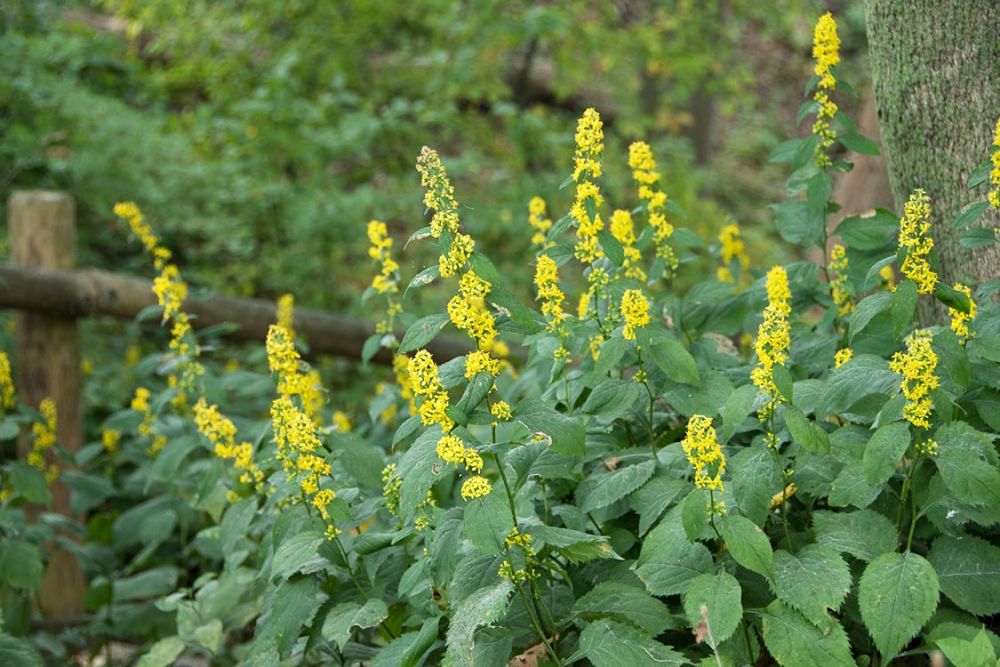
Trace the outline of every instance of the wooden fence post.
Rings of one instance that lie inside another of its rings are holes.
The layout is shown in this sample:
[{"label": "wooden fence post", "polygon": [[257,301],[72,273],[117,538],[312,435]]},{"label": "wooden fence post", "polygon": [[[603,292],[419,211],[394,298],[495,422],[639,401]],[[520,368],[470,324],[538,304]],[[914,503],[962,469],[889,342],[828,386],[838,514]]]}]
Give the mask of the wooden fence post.
[{"label": "wooden fence post", "polygon": [[[36,408],[44,398],[53,398],[57,411],[57,443],[70,452],[77,452],[83,443],[82,380],[79,338],[75,320],[22,310],[17,317],[17,391],[21,402]],[[75,265],[75,210],[73,198],[66,194],[57,192],[33,191],[13,193],[8,202],[9,232],[13,263],[21,266],[68,270]],[[83,612],[86,583],[75,554],[64,550],[50,550],[50,558],[41,586],[39,604],[44,614],[53,618],[76,617]],[[57,481],[52,486],[52,511],[70,517],[70,492],[65,485]],[[65,468],[65,462],[59,461],[60,467]]]}]

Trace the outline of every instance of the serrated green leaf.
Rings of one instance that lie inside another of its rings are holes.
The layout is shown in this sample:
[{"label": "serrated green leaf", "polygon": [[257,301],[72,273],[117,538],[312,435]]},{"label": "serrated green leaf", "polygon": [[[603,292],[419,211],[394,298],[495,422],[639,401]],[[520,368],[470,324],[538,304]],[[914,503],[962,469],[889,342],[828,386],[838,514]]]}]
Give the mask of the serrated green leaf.
[{"label": "serrated green leaf", "polygon": [[604,419],[611,420],[621,417],[637,409],[642,409],[646,393],[641,384],[628,380],[605,380],[596,386],[583,405],[582,409],[583,413],[599,416]]},{"label": "serrated green leaf", "polygon": [[578,618],[588,621],[604,618],[631,625],[651,636],[657,636],[670,626],[670,610],[665,604],[642,589],[618,582],[601,582],[575,602],[572,612]]},{"label": "serrated green leaf", "polygon": [[832,618],[828,619],[822,630],[808,621],[798,612],[775,599],[767,608],[762,621],[763,638],[770,654],[782,667],[856,667],[852,658],[849,639],[838,621]]},{"label": "serrated green leaf", "polygon": [[899,222],[899,217],[886,209],[877,209],[874,215],[864,217],[860,216],[852,216],[844,219],[838,224],[835,234],[840,237],[846,246],[852,250],[873,251],[888,245],[891,234],[898,230]]},{"label": "serrated green leaf", "polygon": [[630,495],[629,499],[631,508],[639,514],[639,536],[645,535],[662,514],[688,487],[689,483],[685,480],[662,477],[654,477],[641,487]]},{"label": "serrated green leaf", "polygon": [[659,596],[665,596],[683,593],[697,575],[711,572],[714,568],[712,554],[705,545],[699,542],[691,543],[687,539],[682,526],[680,508],[674,508],[647,536],[642,543],[640,554],[634,566],[635,573],[643,582],[650,593]]},{"label": "serrated green leaf", "polygon": [[784,412],[785,420],[793,441],[801,446],[805,450],[813,453],[822,454],[829,452],[830,448],[829,438],[826,432],[817,424],[810,420],[796,407],[787,404]]},{"label": "serrated green leaf", "polygon": [[439,617],[431,617],[424,621],[419,631],[405,633],[392,641],[385,648],[378,652],[371,663],[371,667],[414,667],[419,664],[424,664],[423,656],[431,647],[437,638],[439,621]]},{"label": "serrated green leaf", "polygon": [[939,583],[933,567],[922,557],[911,552],[883,554],[869,564],[860,579],[858,590],[858,600],[862,618],[886,664],[903,649],[932,615],[937,606],[939,597]]},{"label": "serrated green leaf", "polygon": [[453,667],[475,667],[474,636],[476,629],[495,622],[506,612],[513,587],[510,581],[504,580],[494,586],[479,589],[462,601],[451,618],[446,641],[446,650],[443,665]]},{"label": "serrated green leaf", "polygon": [[363,605],[357,602],[346,602],[333,607],[328,613],[324,621],[321,632],[324,639],[334,642],[342,651],[351,637],[351,629],[355,627],[363,629],[375,627],[388,617],[388,608],[382,600],[373,598],[366,601]]},{"label": "serrated green leaf", "polygon": [[678,341],[668,336],[654,341],[650,351],[650,359],[672,380],[685,384],[696,386],[701,386],[701,378],[694,359],[686,348]]},{"label": "serrated green leaf", "polygon": [[622,467],[610,472],[595,474],[586,478],[578,486],[575,493],[577,503],[581,511],[590,512],[607,506],[625,497],[643,485],[653,474],[655,470],[655,461],[646,461],[635,465]]},{"label": "serrated green leaf", "polygon": [[606,619],[602,619],[588,625],[580,635],[579,648],[568,661],[575,661],[585,657],[596,667],[621,667],[625,665],[632,667],[663,667],[667,665],[684,665],[689,663],[685,657],[671,648],[652,639],[630,626]]},{"label": "serrated green leaf", "polygon": [[720,443],[725,445],[752,411],[757,394],[756,388],[750,384],[737,387],[728,397],[721,411],[722,425],[720,436]]},{"label": "serrated green leaf", "polygon": [[486,497],[470,500],[466,505],[464,515],[464,536],[481,551],[492,554],[498,554],[502,552],[504,545],[504,538],[511,530],[513,521],[507,501],[504,488],[498,483]]},{"label": "serrated green leaf", "polygon": [[996,653],[984,627],[971,640],[967,640],[955,637],[946,637],[936,640],[936,645],[955,667],[996,667],[997,663]]},{"label": "serrated green leaf", "polygon": [[793,402],[794,396],[794,382],[789,371],[784,365],[776,364],[772,369],[772,376],[776,387],[781,396],[789,403]]},{"label": "serrated green leaf", "polygon": [[903,422],[894,422],[879,427],[874,433],[866,445],[863,456],[863,467],[865,479],[870,485],[882,485],[891,478],[896,471],[896,467],[910,445],[910,435],[908,425]]},{"label": "serrated green leaf", "polygon": [[813,525],[818,543],[828,546],[840,553],[848,553],[861,560],[869,562],[881,555],[895,550],[898,543],[898,534],[892,522],[886,517],[871,510],[863,509],[858,511],[846,512],[817,511],[813,513]]},{"label": "serrated green leaf", "polygon": [[316,530],[306,530],[286,538],[278,547],[275,553],[272,565],[272,575],[277,578],[286,578],[299,571],[305,565],[317,557],[318,548],[325,540],[324,536]]},{"label": "serrated green leaf", "polygon": [[428,492],[437,481],[452,470],[437,457],[436,448],[437,442],[442,436],[441,428],[434,426],[420,435],[403,455],[400,461],[398,470],[401,480],[399,509],[402,518],[407,521],[411,519],[419,503],[423,502]]},{"label": "serrated green leaf", "polygon": [[733,493],[741,512],[755,523],[762,526],[766,520],[772,496],[782,489],[780,473],[773,454],[763,445],[755,445],[740,450],[729,462],[727,473],[731,470]]},{"label": "serrated green leaf", "polygon": [[708,513],[710,501],[710,496],[705,489],[694,488],[681,504],[681,516],[683,528],[688,540],[692,542],[707,538],[712,535],[709,525],[709,517]]},{"label": "serrated green leaf", "polygon": [[848,328],[848,340],[852,342],[859,333],[864,330],[873,319],[892,304],[892,293],[886,292],[878,292],[862,299],[856,306],[855,310],[851,316]]},{"label": "serrated green leaf", "polygon": [[801,613],[811,622],[820,627],[829,619],[828,612],[839,610],[852,584],[851,574],[846,563],[835,550],[823,545],[816,544],[807,546],[794,555],[781,550],[774,553],[774,590],[781,600]]},{"label": "serrated green leaf", "polygon": [[1000,612],[1000,548],[980,538],[969,535],[958,537],[944,535],[936,539],[927,558],[936,571],[942,592],[962,609],[981,616]]},{"label": "serrated green leaf", "polygon": [[48,484],[42,472],[23,461],[15,461],[6,467],[8,482],[12,488],[29,502],[42,505],[49,505],[52,499]]},{"label": "serrated green leaf", "polygon": [[265,611],[258,619],[254,642],[258,646],[262,647],[272,645],[276,642],[279,655],[285,655],[295,643],[302,631],[311,624],[312,618],[325,596],[318,589],[318,578],[306,576],[284,580],[266,599]]},{"label": "serrated green leaf", "polygon": [[551,441],[552,449],[559,454],[568,455],[579,455],[584,453],[585,449],[584,444],[585,428],[583,422],[576,418],[558,412],[539,401],[527,401],[515,412],[515,419],[521,422],[530,430],[536,433],[544,433]]},{"label": "serrated green leaf", "polygon": [[893,326],[894,336],[899,337],[913,322],[918,296],[916,283],[911,280],[903,280],[896,287],[892,294],[890,310]]},{"label": "serrated green leaf", "polygon": [[980,433],[964,422],[952,422],[940,428],[934,435],[939,447],[939,454],[933,459],[949,491],[961,502],[973,505],[1000,505],[1000,472],[995,461],[996,453],[989,457],[988,453],[993,451],[988,436]]},{"label": "serrated green leaf", "polygon": [[705,641],[715,649],[734,633],[743,615],[742,598],[742,590],[738,581],[731,574],[721,571],[716,574],[704,574],[694,578],[683,597],[683,607],[691,628],[695,631],[702,622],[702,606],[705,608],[710,634]]},{"label": "serrated green leaf", "polygon": [[750,570],[769,578],[773,578],[773,551],[766,534],[755,524],[747,518],[730,513],[721,520],[721,534],[726,543],[730,553],[737,563]]},{"label": "serrated green leaf", "polygon": [[615,552],[611,545],[608,537],[594,535],[570,529],[550,526],[529,526],[526,531],[546,544],[552,547],[559,553],[573,563],[580,563],[596,559],[612,559],[621,560],[620,556]]}]

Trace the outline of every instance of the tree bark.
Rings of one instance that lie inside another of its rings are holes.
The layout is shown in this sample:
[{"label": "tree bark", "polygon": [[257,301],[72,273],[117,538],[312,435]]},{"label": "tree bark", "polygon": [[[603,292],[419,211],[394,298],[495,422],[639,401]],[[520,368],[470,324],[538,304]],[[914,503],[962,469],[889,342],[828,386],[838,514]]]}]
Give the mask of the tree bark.
[{"label": "tree bark", "polygon": [[[957,281],[973,285],[1000,278],[1000,245],[972,250],[960,247],[960,232],[951,226],[965,204],[985,198],[985,190],[972,192],[966,187],[970,172],[990,156],[994,126],[1000,113],[1000,3],[995,0],[865,0],[871,65],[880,128],[894,196],[898,211],[914,189],[922,188],[931,196],[933,233],[939,261],[938,278],[949,286]],[[923,301],[922,314],[926,321],[943,321],[948,309],[930,299]],[[993,228],[1000,223],[998,212],[990,209],[977,224]]]}]

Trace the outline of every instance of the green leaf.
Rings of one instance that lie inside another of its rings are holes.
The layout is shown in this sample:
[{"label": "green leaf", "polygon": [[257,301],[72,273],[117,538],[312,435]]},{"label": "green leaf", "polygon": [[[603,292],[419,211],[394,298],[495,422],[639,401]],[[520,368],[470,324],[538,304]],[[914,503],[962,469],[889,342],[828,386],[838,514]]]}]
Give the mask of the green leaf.
[{"label": "green leaf", "polygon": [[342,651],[351,637],[351,629],[355,627],[364,629],[377,626],[388,617],[388,608],[382,600],[374,598],[368,600],[362,605],[357,602],[346,602],[333,607],[328,613],[322,627],[322,635],[325,640],[334,642]]},{"label": "green leaf", "polygon": [[582,481],[577,488],[575,493],[577,504],[582,512],[590,512],[607,506],[625,497],[646,483],[652,476],[655,470],[655,461],[646,461],[635,465],[622,467],[610,472],[591,475]]},{"label": "green leaf", "polygon": [[888,292],[878,292],[862,299],[857,305],[854,312],[851,316],[848,329],[848,337],[849,341],[853,342],[854,338],[879,314],[892,304],[892,293]]},{"label": "green leaf", "polygon": [[866,482],[873,485],[881,485],[888,481],[896,471],[896,467],[910,445],[910,436],[908,424],[903,422],[894,422],[879,427],[874,433],[866,445],[863,456],[863,469]]},{"label": "green leaf", "polygon": [[805,619],[801,614],[785,605],[780,600],[775,600],[767,608],[763,616],[762,626],[764,642],[772,657],[783,667],[856,667],[852,658],[849,639],[838,621],[832,618],[827,619],[822,630]]},{"label": "green leaf", "polygon": [[0,578],[11,587],[30,591],[38,589],[40,585],[44,567],[42,553],[37,546],[26,540],[8,537],[0,541]]},{"label": "green leaf", "polygon": [[814,245],[822,236],[822,224],[817,225],[814,217],[809,214],[807,202],[798,200],[791,200],[777,204],[773,204],[769,206],[774,215],[776,228],[783,239],[788,242],[798,245]]},{"label": "green leaf", "polygon": [[864,508],[871,504],[883,489],[883,485],[877,485],[869,484],[866,480],[862,461],[856,460],[850,460],[839,472],[833,482],[828,499],[829,504],[835,507],[843,507],[854,506],[859,508]]},{"label": "green leaf", "polygon": [[975,223],[989,208],[989,201],[978,201],[969,204],[964,207],[954,221],[953,226],[956,229],[963,229]]},{"label": "green leaf", "polygon": [[685,384],[697,386],[701,386],[701,378],[694,359],[685,347],[678,341],[669,337],[665,337],[652,342],[650,359],[672,380]]},{"label": "green leaf", "polygon": [[969,297],[944,283],[939,282],[935,284],[934,295],[940,302],[949,307],[965,313],[969,313],[970,305]]},{"label": "green leaf", "polygon": [[869,290],[877,284],[880,271],[885,267],[893,264],[898,260],[895,253],[876,262],[871,266],[866,274],[862,287],[863,290]]},{"label": "green leaf", "polygon": [[768,157],[768,163],[784,163],[791,162],[799,148],[800,144],[802,144],[804,140],[800,138],[794,138],[782,142],[773,148]]},{"label": "green leaf", "polygon": [[308,563],[317,558],[319,546],[325,542],[325,537],[320,532],[313,530],[307,530],[295,534],[281,542],[275,553],[272,564],[272,573],[274,577],[284,579],[298,572]]},{"label": "green leaf", "polygon": [[646,392],[639,383],[629,380],[605,380],[596,386],[585,402],[582,409],[584,413],[599,416],[610,421],[628,414],[638,408],[641,409],[645,402]]},{"label": "green leaf", "polygon": [[916,283],[911,280],[902,280],[892,293],[890,310],[893,323],[893,332],[897,338],[912,324],[918,296]]},{"label": "green leaf", "polygon": [[670,665],[685,665],[690,663],[685,657],[671,648],[652,639],[630,626],[610,620],[603,619],[588,625],[580,635],[579,648],[566,662],[573,662],[586,657],[596,667],[621,667],[625,665],[632,667],[662,667]]},{"label": "green leaf", "polygon": [[392,641],[385,648],[378,652],[371,663],[371,667],[415,667],[419,664],[424,664],[423,657],[435,642],[438,635],[439,617],[431,617],[424,621],[419,631],[405,633]]},{"label": "green leaf", "polygon": [[892,522],[884,516],[867,508],[858,511],[846,512],[817,511],[813,513],[813,526],[818,544],[828,546],[840,553],[848,553],[861,560],[870,562],[880,555],[896,550],[898,542],[898,534]]},{"label": "green leaf", "polygon": [[706,490],[694,488],[681,504],[681,513],[682,525],[688,540],[692,542],[709,538],[712,534],[709,527],[709,517],[708,512],[710,497]]},{"label": "green leaf", "polygon": [[575,602],[571,613],[585,622],[605,618],[621,623],[630,624],[652,636],[657,636],[670,626],[670,611],[666,604],[655,598],[642,589],[622,583],[608,581],[599,583]]},{"label": "green leaf", "polygon": [[846,246],[852,250],[871,251],[880,249],[888,245],[890,237],[899,227],[899,217],[890,211],[880,208],[872,215],[864,217],[860,216],[852,216],[844,219],[838,224],[835,234],[840,237]]},{"label": "green leaf", "polygon": [[829,452],[830,446],[828,434],[817,424],[806,417],[802,411],[792,405],[787,405],[784,412],[785,420],[793,441],[801,446],[805,450],[813,453],[822,454]]},{"label": "green leaf", "polygon": [[718,574],[704,574],[693,579],[683,597],[683,607],[691,628],[697,632],[702,621],[702,607],[705,607],[710,634],[705,640],[709,645],[715,648],[731,636],[738,626],[743,615],[742,598],[742,590],[738,581],[731,575],[721,570]]},{"label": "green leaf", "polygon": [[730,513],[721,520],[721,533],[731,554],[737,563],[750,570],[769,578],[773,578],[773,550],[765,533],[755,524],[747,518]]},{"label": "green leaf", "polygon": [[585,451],[584,443],[585,429],[583,422],[576,418],[558,412],[539,401],[525,401],[515,414],[515,418],[522,423],[531,431],[545,434],[551,442],[552,449],[557,453],[565,455],[582,455]]},{"label": "green leaf", "polygon": [[113,598],[116,602],[138,600],[153,598],[172,592],[176,588],[180,573],[179,568],[171,565],[164,565],[123,578],[113,580]]},{"label": "green leaf", "polygon": [[296,642],[303,629],[309,626],[316,611],[325,596],[318,589],[318,578],[306,576],[285,580],[269,595],[265,597],[265,611],[258,619],[254,644],[262,650],[276,642],[279,655],[285,655]]},{"label": "green leaf", "polygon": [[477,628],[496,622],[506,612],[513,587],[510,581],[504,580],[491,587],[479,589],[460,603],[451,618],[446,641],[447,647],[443,663],[447,667],[475,667],[474,652],[474,635]]},{"label": "green leaf", "polygon": [[964,422],[952,422],[940,428],[934,435],[939,445],[939,454],[933,459],[949,491],[961,502],[973,505],[1000,505],[1000,470],[997,466],[995,452],[989,457],[992,447],[988,436],[980,433]]},{"label": "green leaf", "polygon": [[627,350],[628,344],[626,340],[620,335],[614,335],[601,345],[599,358],[594,364],[591,375],[603,380],[610,370],[615,367],[622,358]]},{"label": "green leaf", "polygon": [[512,520],[504,489],[501,485],[497,484],[487,496],[477,499],[470,500],[465,507],[464,518],[464,535],[472,544],[485,553],[498,554],[503,550],[504,538],[510,531],[512,527]]},{"label": "green leaf", "polygon": [[881,555],[867,566],[860,580],[858,590],[858,600],[862,618],[886,663],[898,654],[909,642],[930,618],[937,606],[939,597],[939,583],[933,567],[922,557],[911,552],[904,553],[889,553]]},{"label": "green leaf", "polygon": [[185,648],[185,642],[176,636],[171,636],[160,640],[153,645],[148,652],[143,655],[137,663],[137,667],[168,667],[174,664],[177,658],[181,655]]},{"label": "green leaf", "polygon": [[71,494],[70,498],[72,511],[83,515],[115,495],[115,488],[110,476],[89,474],[73,470],[64,470],[61,475],[61,481],[70,488]]},{"label": "green leaf", "polygon": [[434,426],[421,434],[410,446],[400,460],[398,471],[401,479],[399,511],[405,522],[411,520],[418,504],[422,503],[434,483],[446,474],[451,472],[451,468],[437,457],[436,446],[442,435],[441,428]]},{"label": "green leaf", "polygon": [[476,275],[495,286],[501,285],[504,281],[499,271],[490,259],[485,255],[477,251],[472,253],[470,257],[470,264]]},{"label": "green leaf", "polygon": [[815,543],[805,547],[795,555],[781,550],[774,553],[774,590],[780,599],[803,614],[810,622],[821,627],[829,620],[828,611],[837,611],[843,603],[852,583],[851,573],[846,563],[834,549]]},{"label": "green leaf", "polygon": [[580,563],[596,559],[612,559],[621,560],[620,556],[614,551],[607,536],[599,536],[565,528],[540,525],[540,526],[527,526],[526,531],[543,543],[554,548],[558,553],[573,563]]},{"label": "green leaf", "polygon": [[971,641],[955,637],[946,637],[935,640],[937,646],[955,667],[996,667],[997,663],[996,653],[985,628],[981,628]]},{"label": "green leaf", "polygon": [[711,572],[714,568],[712,554],[705,545],[699,542],[694,543],[688,542],[681,523],[680,508],[675,508],[669,512],[667,517],[650,532],[642,543],[639,557],[634,566],[635,573],[643,582],[650,593],[659,596],[665,596],[683,593],[697,575]]},{"label": "green leaf", "polygon": [[645,535],[662,514],[688,487],[689,483],[685,480],[669,478],[662,476],[652,478],[629,496],[630,505],[639,515],[639,536]]},{"label": "green leaf", "polygon": [[928,556],[929,561],[936,571],[942,592],[962,609],[981,616],[1000,613],[1000,548],[978,537],[967,535],[961,537],[941,536],[935,541]]},{"label": "green leaf", "polygon": [[0,419],[0,440],[9,440],[14,438],[20,433],[20,425],[15,419],[7,418]]},{"label": "green leaf", "polygon": [[29,502],[42,505],[49,505],[52,499],[48,484],[42,472],[23,461],[16,461],[7,466],[8,481],[11,487]]},{"label": "green leaf", "polygon": [[480,372],[470,380],[460,399],[448,410],[448,414],[458,423],[463,425],[467,423],[470,415],[484,400],[493,386],[494,382],[493,376],[488,372]]},{"label": "green leaf", "polygon": [[764,525],[772,496],[782,489],[779,469],[772,454],[762,443],[750,447],[742,448],[730,461],[726,471],[731,471],[733,493],[742,514],[759,525]]},{"label": "green leaf", "polygon": [[398,354],[403,354],[423,347],[437,336],[449,320],[449,316],[445,314],[433,314],[422,318],[413,323],[405,333],[397,351]]},{"label": "green leaf", "polygon": [[842,134],[837,136],[837,140],[848,149],[862,155],[876,156],[880,154],[878,146],[875,142],[855,131]]},{"label": "green leaf", "polygon": [[610,261],[616,266],[621,266],[624,261],[624,250],[622,244],[610,233],[606,231],[600,231],[597,235],[602,248]]},{"label": "green leaf", "polygon": [[365,339],[363,346],[361,356],[363,362],[366,363],[377,353],[381,346],[384,334],[374,334]]},{"label": "green leaf", "polygon": [[722,427],[720,434],[720,443],[725,445],[736,432],[752,411],[757,394],[756,388],[750,384],[737,387],[728,397],[721,411]]},{"label": "green leaf", "polygon": [[772,369],[772,375],[775,385],[781,396],[785,398],[790,404],[793,401],[794,395],[794,382],[788,370],[784,365],[776,364]]},{"label": "green leaf", "polygon": [[37,650],[28,640],[0,632],[0,663],[6,667],[44,667],[45,664],[41,655]]}]

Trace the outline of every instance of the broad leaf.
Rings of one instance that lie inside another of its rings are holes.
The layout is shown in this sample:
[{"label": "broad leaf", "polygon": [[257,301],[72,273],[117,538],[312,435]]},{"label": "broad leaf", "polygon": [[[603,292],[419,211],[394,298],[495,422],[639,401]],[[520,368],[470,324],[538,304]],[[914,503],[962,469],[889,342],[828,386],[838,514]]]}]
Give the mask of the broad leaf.
[{"label": "broad leaf", "polygon": [[823,630],[812,624],[798,612],[775,599],[767,608],[762,621],[763,638],[769,652],[779,665],[786,667],[855,667],[847,635],[837,620],[832,618],[827,619]]},{"label": "broad leaf", "polygon": [[803,614],[809,621],[821,627],[829,619],[828,612],[839,610],[851,586],[852,578],[846,563],[835,550],[823,545],[808,545],[794,555],[781,550],[774,553],[774,590],[780,599]]},{"label": "broad leaf", "polygon": [[350,639],[352,628],[356,627],[364,629],[374,627],[386,619],[388,615],[388,608],[382,600],[373,598],[366,601],[363,605],[356,602],[345,602],[334,607],[327,615],[322,628],[322,634],[324,638],[335,643],[341,651]]},{"label": "broad leaf", "polygon": [[653,461],[646,461],[636,465],[621,467],[613,471],[606,473],[595,474],[583,480],[576,489],[576,500],[581,511],[588,512],[605,507],[625,497],[646,483],[652,476],[656,465]]},{"label": "broad leaf", "polygon": [[858,600],[862,618],[886,663],[898,654],[909,642],[930,618],[937,606],[939,597],[939,583],[933,567],[922,557],[911,552],[882,554],[867,566],[860,580],[858,590]]},{"label": "broad leaf", "polygon": [[927,559],[936,571],[942,592],[960,607],[976,615],[990,615],[1000,612],[1000,548],[978,537],[968,535],[960,537],[941,536],[934,543]]},{"label": "broad leaf", "polygon": [[463,600],[458,606],[451,618],[446,640],[447,648],[443,664],[447,666],[475,667],[474,635],[477,628],[496,622],[506,612],[513,587],[510,581],[504,580],[494,586],[480,589]]},{"label": "broad leaf", "polygon": [[642,589],[618,582],[601,582],[577,600],[573,607],[573,613],[576,617],[588,621],[605,618],[622,623],[630,624],[652,636],[657,636],[670,626],[670,610],[665,604]]},{"label": "broad leaf", "polygon": [[683,597],[684,610],[691,628],[696,631],[702,622],[702,607],[705,607],[709,634],[706,639],[710,646],[716,647],[730,637],[738,626],[743,614],[743,609],[741,599],[742,591],[738,581],[731,574],[721,571],[717,574],[703,574],[693,579]]},{"label": "broad leaf", "polygon": [[652,639],[628,625],[604,619],[590,624],[581,632],[578,651],[569,658],[571,662],[585,657],[596,667],[621,667],[625,665],[632,667],[660,667],[689,664],[685,657],[671,648]]},{"label": "broad leaf", "polygon": [[739,515],[729,514],[721,522],[721,533],[730,553],[737,562],[744,567],[770,579],[773,575],[773,551],[767,536],[758,526],[748,519]]},{"label": "broad leaf", "polygon": [[818,543],[828,546],[841,553],[848,553],[861,560],[870,562],[882,554],[894,551],[898,543],[898,534],[892,522],[884,516],[867,508],[858,511],[844,512],[817,511],[813,513],[813,525]]},{"label": "broad leaf", "polygon": [[905,453],[910,443],[910,435],[908,425],[903,422],[894,422],[879,427],[874,433],[867,444],[863,456],[863,469],[866,482],[873,485],[881,485],[888,481],[896,471],[897,464]]}]

